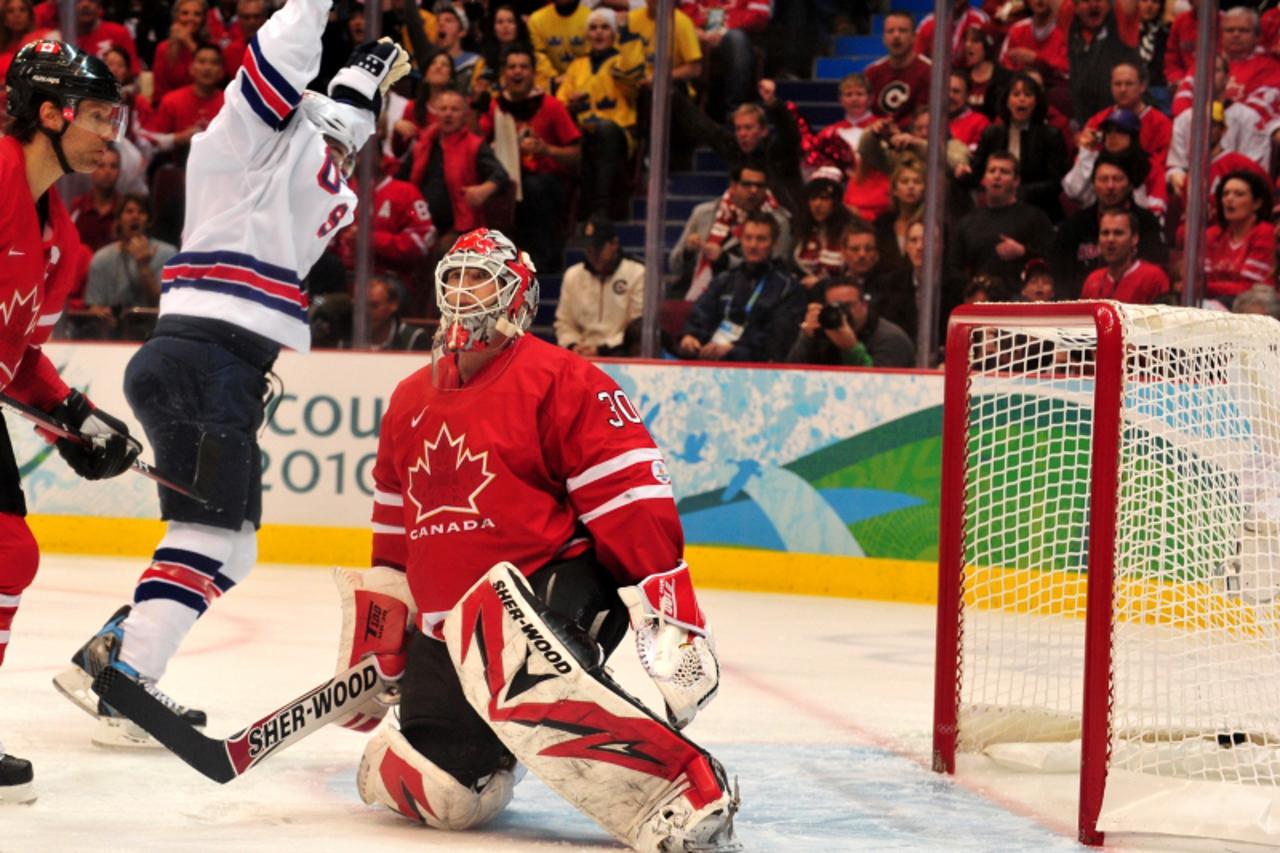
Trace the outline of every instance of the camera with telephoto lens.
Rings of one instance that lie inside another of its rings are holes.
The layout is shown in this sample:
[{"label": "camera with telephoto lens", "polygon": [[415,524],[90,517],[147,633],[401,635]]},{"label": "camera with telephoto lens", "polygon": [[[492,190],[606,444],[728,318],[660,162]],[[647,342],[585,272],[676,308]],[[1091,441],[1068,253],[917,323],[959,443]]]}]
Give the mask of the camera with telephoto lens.
[{"label": "camera with telephoto lens", "polygon": [[837,330],[846,322],[852,327],[853,323],[847,309],[837,305],[825,305],[819,313],[817,319],[820,327],[826,330]]}]

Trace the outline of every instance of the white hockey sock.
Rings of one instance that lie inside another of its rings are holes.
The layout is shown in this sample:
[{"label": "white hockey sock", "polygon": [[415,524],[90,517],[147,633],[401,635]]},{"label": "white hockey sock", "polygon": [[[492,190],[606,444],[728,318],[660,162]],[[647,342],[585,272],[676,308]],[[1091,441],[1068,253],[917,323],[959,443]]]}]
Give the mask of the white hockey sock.
[{"label": "white hockey sock", "polygon": [[125,635],[120,658],[143,676],[157,680],[163,676],[169,661],[198,618],[212,601],[231,588],[239,578],[228,577],[226,571],[242,533],[198,524],[170,522],[165,536],[156,548],[151,564],[141,577],[135,590],[133,608],[123,624]]}]

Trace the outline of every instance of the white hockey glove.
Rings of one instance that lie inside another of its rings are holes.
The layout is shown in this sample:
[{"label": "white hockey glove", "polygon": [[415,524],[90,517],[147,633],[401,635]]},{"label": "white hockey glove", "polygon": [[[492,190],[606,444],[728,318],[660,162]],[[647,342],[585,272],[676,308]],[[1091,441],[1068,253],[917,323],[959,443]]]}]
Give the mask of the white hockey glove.
[{"label": "white hockey glove", "polygon": [[384,37],[378,41],[364,44],[355,48],[346,65],[336,73],[329,85],[329,94],[334,100],[347,102],[379,114],[383,100],[392,85],[409,73],[411,67],[408,53],[391,39]]},{"label": "white hockey glove", "polygon": [[629,611],[631,624],[636,636],[637,652],[646,671],[655,682],[666,703],[668,720],[677,730],[686,727],[699,711],[713,699],[718,689],[719,671],[713,640],[697,602],[687,565],[682,562],[676,569],[647,577],[637,585],[620,588],[618,594]]},{"label": "white hockey glove", "polygon": [[[343,620],[340,636],[336,671],[342,672],[364,658],[372,656],[382,677],[389,681],[398,681],[405,670],[407,633],[416,615],[416,607],[403,572],[384,566],[376,566],[364,571],[336,568],[334,578],[339,593]],[[398,692],[392,690],[371,698],[346,717],[336,720],[337,724],[358,731],[369,731],[376,728],[390,706],[399,702]]]}]

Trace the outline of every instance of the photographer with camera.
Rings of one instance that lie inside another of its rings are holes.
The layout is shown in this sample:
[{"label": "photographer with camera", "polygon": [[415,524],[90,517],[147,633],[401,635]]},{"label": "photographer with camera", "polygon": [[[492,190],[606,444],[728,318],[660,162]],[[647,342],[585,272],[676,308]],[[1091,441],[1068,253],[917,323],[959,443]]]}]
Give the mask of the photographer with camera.
[{"label": "photographer with camera", "polygon": [[915,363],[915,348],[909,336],[901,328],[877,315],[859,285],[852,278],[836,278],[827,281],[808,306],[798,335],[786,359],[790,363],[826,365],[893,367],[912,367]]}]

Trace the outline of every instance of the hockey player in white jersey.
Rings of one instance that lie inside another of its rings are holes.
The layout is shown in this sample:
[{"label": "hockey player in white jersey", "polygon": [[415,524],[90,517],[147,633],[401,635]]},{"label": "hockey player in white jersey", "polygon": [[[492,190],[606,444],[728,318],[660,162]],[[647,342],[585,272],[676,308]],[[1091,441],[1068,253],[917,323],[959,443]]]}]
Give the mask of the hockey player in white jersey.
[{"label": "hockey player in white jersey", "polygon": [[[145,733],[94,700],[87,686],[103,666],[114,665],[142,681],[153,694],[174,705],[154,686],[185,636],[208,606],[246,576],[256,561],[256,531],[261,519],[261,459],[256,437],[264,417],[269,385],[267,376],[281,348],[309,350],[308,297],[301,282],[333,236],[353,220],[357,197],[346,184],[360,148],[372,133],[386,90],[409,70],[408,54],[389,40],[359,46],[330,84],[328,96],[303,90],[319,69],[321,36],[329,16],[331,0],[291,0],[250,40],[241,69],[226,90],[224,106],[206,130],[193,138],[186,178],[186,210],[182,249],[163,269],[159,320],[152,337],[129,362],[124,379],[126,396],[154,451],[157,466],[179,481],[197,481],[207,505],[160,488],[161,515],[168,528],[135,589],[132,605],[124,607],[72,658],[76,666],[54,679],[58,687],[101,720],[94,741],[117,745],[148,744]],[[203,714],[188,711],[188,719],[199,725]]]}]

